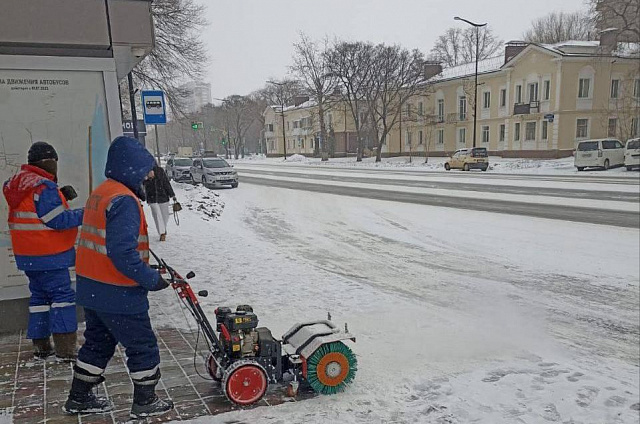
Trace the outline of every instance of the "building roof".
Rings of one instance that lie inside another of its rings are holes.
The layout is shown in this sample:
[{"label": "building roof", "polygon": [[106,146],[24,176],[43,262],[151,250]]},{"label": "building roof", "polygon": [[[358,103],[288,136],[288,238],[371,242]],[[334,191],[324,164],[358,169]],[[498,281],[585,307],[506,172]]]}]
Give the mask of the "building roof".
[{"label": "building roof", "polygon": [[[475,75],[475,62],[471,62],[452,67],[446,68],[439,74],[430,81],[437,82],[452,79],[461,78],[473,75]],[[478,61],[478,74],[483,74],[498,71],[504,63],[504,55],[500,55],[484,59]]]}]

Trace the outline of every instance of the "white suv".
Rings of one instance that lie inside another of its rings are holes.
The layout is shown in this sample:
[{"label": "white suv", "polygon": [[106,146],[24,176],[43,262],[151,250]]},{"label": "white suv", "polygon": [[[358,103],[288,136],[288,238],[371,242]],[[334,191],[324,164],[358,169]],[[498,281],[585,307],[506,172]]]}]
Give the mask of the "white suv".
[{"label": "white suv", "polygon": [[634,168],[640,168],[640,138],[635,138],[627,141],[625,151],[625,165],[628,172]]},{"label": "white suv", "polygon": [[217,186],[229,185],[233,188],[238,187],[238,174],[223,158],[197,158],[193,160],[193,164],[190,169],[191,180],[194,184],[201,183],[206,186],[209,185],[219,187]]},{"label": "white suv", "polygon": [[176,181],[189,181],[191,178],[190,169],[192,165],[193,161],[189,158],[174,157],[168,159],[166,165],[165,170],[168,177]]}]

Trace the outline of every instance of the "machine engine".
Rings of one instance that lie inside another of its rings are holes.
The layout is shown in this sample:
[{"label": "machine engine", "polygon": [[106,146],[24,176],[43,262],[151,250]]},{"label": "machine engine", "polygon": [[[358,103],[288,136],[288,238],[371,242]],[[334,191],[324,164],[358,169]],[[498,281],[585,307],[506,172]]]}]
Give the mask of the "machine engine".
[{"label": "machine engine", "polygon": [[234,312],[229,307],[219,307],[215,310],[216,320],[216,329],[221,335],[220,339],[224,350],[228,357],[234,361],[242,359],[252,359],[260,363],[265,369],[270,377],[281,379],[281,343],[273,338],[271,331],[265,327],[258,327],[258,318],[250,305],[239,305]]}]

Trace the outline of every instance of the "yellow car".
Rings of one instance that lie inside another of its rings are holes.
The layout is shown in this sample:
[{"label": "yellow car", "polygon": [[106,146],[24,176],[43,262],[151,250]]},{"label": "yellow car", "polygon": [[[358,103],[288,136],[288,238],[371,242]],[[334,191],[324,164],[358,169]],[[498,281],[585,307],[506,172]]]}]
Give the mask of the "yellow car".
[{"label": "yellow car", "polygon": [[461,169],[465,171],[468,171],[472,169],[480,169],[485,172],[489,166],[489,162],[487,149],[482,147],[481,148],[475,147],[477,148],[469,148],[457,150],[448,160],[444,165],[445,169],[448,171],[452,169]]}]

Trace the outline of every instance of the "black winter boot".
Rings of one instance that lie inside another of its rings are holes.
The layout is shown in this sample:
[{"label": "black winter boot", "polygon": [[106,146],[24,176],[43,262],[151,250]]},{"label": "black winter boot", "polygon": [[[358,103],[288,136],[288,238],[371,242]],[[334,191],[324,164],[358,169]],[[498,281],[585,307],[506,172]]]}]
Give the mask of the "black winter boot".
[{"label": "black winter boot", "polygon": [[175,407],[171,400],[162,400],[155,394],[155,389],[160,377],[159,369],[155,375],[142,380],[133,380],[134,384],[134,390],[133,403],[130,415],[131,419],[140,419],[160,415],[170,411]]},{"label": "black winter boot", "polygon": [[54,354],[54,351],[49,337],[41,339],[33,339],[32,341],[34,349],[34,358],[43,360],[50,356]]},{"label": "black winter boot", "polygon": [[70,393],[68,399],[63,407],[63,411],[68,414],[91,413],[104,413],[113,410],[113,404],[107,399],[103,397],[97,397],[93,392],[93,387],[103,382],[104,376],[89,376],[75,372]]}]

